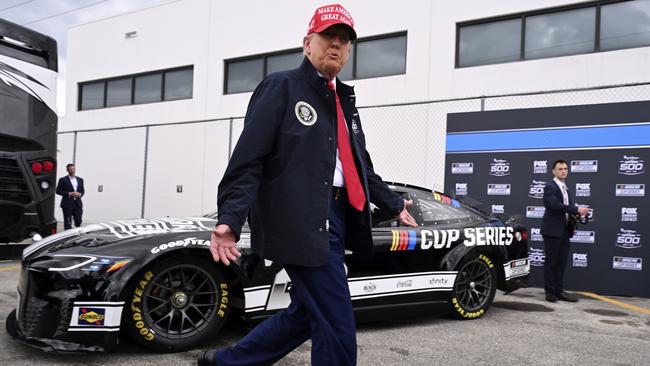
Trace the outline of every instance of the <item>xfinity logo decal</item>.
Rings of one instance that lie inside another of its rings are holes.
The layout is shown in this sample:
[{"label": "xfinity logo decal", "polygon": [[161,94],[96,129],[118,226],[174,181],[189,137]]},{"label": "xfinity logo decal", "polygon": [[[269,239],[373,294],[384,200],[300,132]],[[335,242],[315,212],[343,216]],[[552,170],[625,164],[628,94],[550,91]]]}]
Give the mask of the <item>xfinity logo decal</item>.
[{"label": "xfinity logo decal", "polygon": [[587,253],[573,253],[573,267],[587,267],[588,265]]},{"label": "xfinity logo decal", "polygon": [[576,183],[576,196],[579,197],[590,197],[590,184],[592,183]]},{"label": "xfinity logo decal", "polygon": [[537,160],[533,161],[533,174],[546,174],[548,171],[548,160]]},{"label": "xfinity logo decal", "polygon": [[488,184],[487,187],[487,195],[510,195],[511,191],[511,185],[509,184]]},{"label": "xfinity logo decal", "polygon": [[468,162],[464,163],[452,163],[451,172],[451,174],[473,174],[473,162]]},{"label": "xfinity logo decal", "polygon": [[634,230],[627,230],[621,228],[617,236],[616,246],[627,249],[640,248],[641,246],[641,234]]},{"label": "xfinity logo decal", "polygon": [[613,256],[613,269],[633,270],[640,271],[642,270],[642,263],[643,259],[634,257],[627,257]]},{"label": "xfinity logo decal", "polygon": [[645,184],[616,184],[616,188],[615,193],[616,196],[629,197],[641,197],[645,196]]},{"label": "xfinity logo decal", "polygon": [[619,166],[618,173],[625,175],[636,175],[644,173],[644,160],[639,159],[641,157],[629,156],[624,155],[622,160],[619,161]]},{"label": "xfinity logo decal", "polygon": [[527,206],[526,209],[526,217],[529,218],[542,218],[544,215],[545,211],[545,207],[543,206]]},{"label": "xfinity logo decal", "polygon": [[510,164],[507,160],[499,159],[493,159],[493,161],[491,164],[490,170],[489,174],[495,176],[506,176],[510,174]]},{"label": "xfinity logo decal", "polygon": [[533,183],[529,185],[529,190],[528,197],[532,198],[541,199],[543,198],[545,185],[546,185],[546,182],[533,180],[532,182]]},{"label": "xfinity logo decal", "polygon": [[636,222],[638,216],[636,207],[632,208],[626,207],[622,207],[621,212],[621,221],[628,222]]},{"label": "xfinity logo decal", "polygon": [[534,248],[530,247],[529,250],[529,258],[531,266],[534,266],[539,267],[544,265],[545,259],[545,254],[543,250],[541,249]]},{"label": "xfinity logo decal", "polygon": [[572,160],[570,169],[572,173],[593,173],[598,171],[598,160]]},{"label": "xfinity logo decal", "polygon": [[539,228],[531,228],[530,231],[530,241],[539,241],[539,242],[543,241],[543,238],[541,234],[541,229]]},{"label": "xfinity logo decal", "polygon": [[494,214],[502,214],[505,212],[504,207],[504,205],[500,204],[502,205],[492,205],[491,208],[491,212]]},{"label": "xfinity logo decal", "polygon": [[586,243],[591,244],[595,243],[595,231],[590,231],[576,230],[573,236],[570,240],[570,242],[575,243]]},{"label": "xfinity logo decal", "polygon": [[468,193],[467,183],[456,183],[455,188],[455,192],[457,196],[460,195],[467,195]]}]

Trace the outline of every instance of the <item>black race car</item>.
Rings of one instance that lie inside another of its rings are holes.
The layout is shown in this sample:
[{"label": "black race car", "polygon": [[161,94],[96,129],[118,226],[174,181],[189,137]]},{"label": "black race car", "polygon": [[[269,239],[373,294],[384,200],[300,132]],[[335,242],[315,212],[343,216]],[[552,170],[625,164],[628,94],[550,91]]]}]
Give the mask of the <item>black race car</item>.
[{"label": "black race car", "polygon": [[[24,249],[18,293],[18,305],[6,321],[7,331],[16,339],[46,351],[110,351],[115,349],[120,336],[127,335],[147,348],[162,352],[186,350],[216,336],[228,316],[242,316],[248,320],[266,317],[288,306],[291,282],[281,265],[260,258],[250,251],[250,234],[244,231],[238,246],[243,255],[229,267],[213,262],[208,249],[216,215],[212,214],[204,217],[184,218],[139,219],[95,224],[52,235]],[[352,300],[358,318],[395,317],[402,313],[450,314],[463,320],[482,317],[491,305],[497,289],[512,291],[525,285],[530,270],[526,228],[488,215],[444,194],[408,185],[390,184],[391,189],[415,201],[410,211],[419,223],[419,228],[405,227],[373,206],[374,255],[372,260],[362,262],[346,251],[346,263]]]}]

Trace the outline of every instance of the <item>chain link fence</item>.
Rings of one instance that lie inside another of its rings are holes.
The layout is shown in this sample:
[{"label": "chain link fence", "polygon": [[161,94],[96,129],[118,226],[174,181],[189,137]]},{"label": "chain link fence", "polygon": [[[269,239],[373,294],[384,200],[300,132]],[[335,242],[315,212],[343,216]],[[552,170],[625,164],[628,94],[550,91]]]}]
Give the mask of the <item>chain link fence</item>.
[{"label": "chain link fence", "polygon": [[[88,182],[85,200],[87,222],[95,222],[138,217],[195,215],[215,210],[217,186],[243,127],[243,117],[199,121],[188,121],[169,124],[150,123],[132,127],[96,130],[59,132],[59,174],[63,176],[66,161],[74,161],[78,166],[79,174]],[[563,90],[522,93],[360,107],[360,118],[375,169],[385,180],[413,184],[442,191],[444,187],[446,126],[448,113],[580,105],[650,100],[650,83],[641,83]]]}]

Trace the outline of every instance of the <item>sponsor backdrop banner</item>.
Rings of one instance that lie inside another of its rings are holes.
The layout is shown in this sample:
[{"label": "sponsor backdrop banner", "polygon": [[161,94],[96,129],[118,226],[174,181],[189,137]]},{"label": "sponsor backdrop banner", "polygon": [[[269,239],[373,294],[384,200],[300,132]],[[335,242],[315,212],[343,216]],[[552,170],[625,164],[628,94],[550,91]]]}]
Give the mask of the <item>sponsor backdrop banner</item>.
[{"label": "sponsor backdrop banner", "polygon": [[480,201],[482,209],[489,213],[506,216],[519,215],[529,231],[529,251],[531,263],[530,286],[543,287],[544,244],[539,229],[544,212],[543,193],[545,183],[553,181],[552,164],[557,158],[569,162],[568,188],[576,203],[590,207],[590,223],[579,225],[573,238],[565,274],[566,289],[588,291],[602,294],[650,297],[650,229],[648,224],[650,205],[646,190],[650,176],[647,167],[650,157],[650,101],[577,106],[463,113],[448,114],[445,184],[445,191],[461,199]]}]

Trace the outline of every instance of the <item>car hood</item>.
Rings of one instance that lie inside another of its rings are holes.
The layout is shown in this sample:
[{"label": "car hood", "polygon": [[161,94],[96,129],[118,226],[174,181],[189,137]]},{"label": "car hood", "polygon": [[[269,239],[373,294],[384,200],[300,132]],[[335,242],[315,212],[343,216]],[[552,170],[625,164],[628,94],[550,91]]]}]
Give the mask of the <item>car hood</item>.
[{"label": "car hood", "polygon": [[120,220],[88,225],[83,227],[64,231],[45,238],[27,247],[23,252],[23,260],[28,262],[32,259],[44,256],[57,254],[82,253],[94,254],[96,253],[116,255],[131,254],[140,248],[149,249],[153,246],[181,237],[188,238],[195,236],[206,237],[215,225],[217,220],[204,217],[192,217],[174,218],[164,217],[166,218],[146,219]]}]

